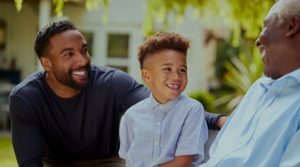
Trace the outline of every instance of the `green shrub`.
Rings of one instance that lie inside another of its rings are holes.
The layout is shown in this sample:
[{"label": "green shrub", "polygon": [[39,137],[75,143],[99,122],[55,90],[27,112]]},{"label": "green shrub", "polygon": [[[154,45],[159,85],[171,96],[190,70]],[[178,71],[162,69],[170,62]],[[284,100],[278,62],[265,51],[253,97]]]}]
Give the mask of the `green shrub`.
[{"label": "green shrub", "polygon": [[211,112],[216,112],[216,108],[214,104],[214,97],[211,93],[203,91],[195,91],[197,92],[193,92],[189,94],[189,98],[190,97],[200,102],[203,106],[206,111]]}]

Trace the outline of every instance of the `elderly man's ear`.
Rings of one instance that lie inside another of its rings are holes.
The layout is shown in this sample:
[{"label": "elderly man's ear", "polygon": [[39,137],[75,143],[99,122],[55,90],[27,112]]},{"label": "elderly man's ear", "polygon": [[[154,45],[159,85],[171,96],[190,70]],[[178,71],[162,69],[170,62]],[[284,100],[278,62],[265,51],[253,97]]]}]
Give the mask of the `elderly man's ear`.
[{"label": "elderly man's ear", "polygon": [[285,34],[289,37],[292,37],[293,36],[299,32],[300,32],[300,18],[291,18],[288,22],[289,25],[287,34]]}]

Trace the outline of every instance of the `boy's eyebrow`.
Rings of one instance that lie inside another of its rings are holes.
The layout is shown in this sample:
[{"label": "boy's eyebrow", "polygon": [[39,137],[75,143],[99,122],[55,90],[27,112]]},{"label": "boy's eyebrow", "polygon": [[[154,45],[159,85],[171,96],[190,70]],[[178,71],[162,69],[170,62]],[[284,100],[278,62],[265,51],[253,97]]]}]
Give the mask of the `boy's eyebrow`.
[{"label": "boy's eyebrow", "polygon": [[[173,66],[173,64],[171,63],[166,63],[162,64],[162,66]],[[187,66],[185,65],[181,65],[181,67],[183,67],[187,69]]]}]

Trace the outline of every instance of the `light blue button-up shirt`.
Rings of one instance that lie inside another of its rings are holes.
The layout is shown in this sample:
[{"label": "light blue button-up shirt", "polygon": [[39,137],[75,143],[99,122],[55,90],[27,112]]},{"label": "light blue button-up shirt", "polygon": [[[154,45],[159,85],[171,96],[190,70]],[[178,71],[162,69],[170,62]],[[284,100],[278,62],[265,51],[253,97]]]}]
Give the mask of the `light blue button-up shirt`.
[{"label": "light blue button-up shirt", "polygon": [[173,160],[175,156],[186,155],[195,155],[195,156],[192,166],[198,166],[204,157],[204,145],[207,139],[207,127],[204,116],[204,110],[202,105],[198,102],[183,95],[181,95],[175,99],[163,105],[159,104],[152,96],[140,102],[128,109],[128,110],[122,118],[120,125],[120,145],[119,156],[126,160],[126,167],[152,167]]},{"label": "light blue button-up shirt", "polygon": [[206,164],[201,165],[201,167],[279,167],[300,167],[300,84],[300,68],[276,80],[265,77],[258,80],[249,90],[239,105],[230,117],[216,138],[211,147],[209,154],[211,158]]}]

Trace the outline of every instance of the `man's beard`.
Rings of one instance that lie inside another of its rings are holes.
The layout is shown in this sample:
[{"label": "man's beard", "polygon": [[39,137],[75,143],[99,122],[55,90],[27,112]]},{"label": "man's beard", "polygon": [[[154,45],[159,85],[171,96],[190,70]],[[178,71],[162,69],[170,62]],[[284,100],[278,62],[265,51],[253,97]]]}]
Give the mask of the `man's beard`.
[{"label": "man's beard", "polygon": [[87,66],[81,67],[79,68],[81,69],[85,69],[87,73],[87,80],[86,78],[85,82],[78,82],[74,80],[72,76],[72,71],[74,70],[69,70],[68,72],[64,73],[56,73],[56,75],[55,76],[60,83],[71,88],[76,89],[74,90],[79,90],[83,88],[87,85],[90,75],[90,68],[91,68],[90,64],[85,65]]}]

